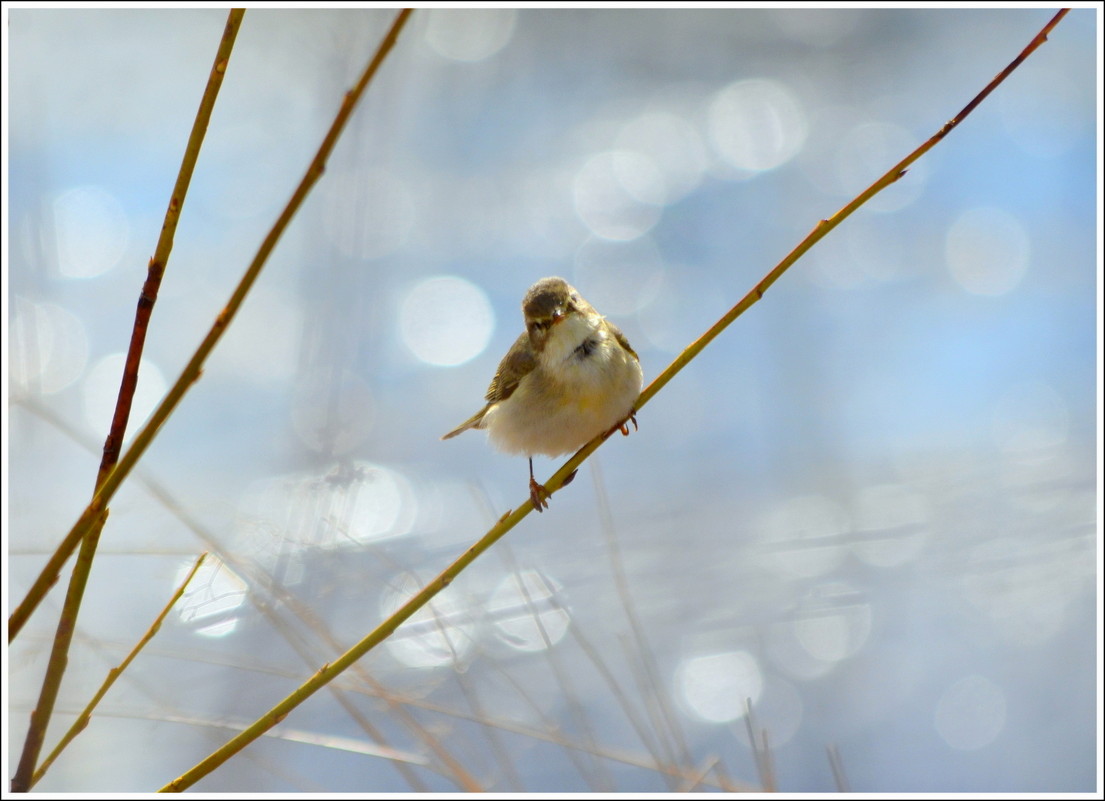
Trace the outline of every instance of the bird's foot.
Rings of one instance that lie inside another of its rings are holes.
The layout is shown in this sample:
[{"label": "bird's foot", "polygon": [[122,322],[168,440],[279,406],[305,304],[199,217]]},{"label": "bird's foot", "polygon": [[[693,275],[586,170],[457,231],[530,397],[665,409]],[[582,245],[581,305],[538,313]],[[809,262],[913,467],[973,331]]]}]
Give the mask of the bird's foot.
[{"label": "bird's foot", "polygon": [[[536,511],[541,512],[548,507],[548,499],[551,498],[551,494],[544,485],[537,483],[531,476],[530,483],[530,496],[533,506]],[[578,473],[578,469],[572,471],[560,485],[561,489],[572,482]]]},{"label": "bird's foot", "polygon": [[620,431],[623,436],[628,436],[629,432],[628,423],[632,422],[634,430],[635,431],[639,430],[635,415],[635,410],[631,410],[627,418],[621,422],[617,424],[608,432],[607,436],[611,435],[616,430]]},{"label": "bird's foot", "polygon": [[548,498],[552,496],[545,487],[537,482],[531,476],[530,483],[530,495],[531,501],[535,510],[540,513],[546,508],[548,508]]}]

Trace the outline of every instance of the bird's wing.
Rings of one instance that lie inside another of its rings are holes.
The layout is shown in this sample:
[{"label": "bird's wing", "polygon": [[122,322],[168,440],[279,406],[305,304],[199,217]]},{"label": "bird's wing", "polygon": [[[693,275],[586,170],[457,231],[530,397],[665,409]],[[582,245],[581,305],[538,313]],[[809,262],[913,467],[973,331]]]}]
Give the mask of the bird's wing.
[{"label": "bird's wing", "polygon": [[455,429],[444,435],[441,439],[450,439],[466,430],[482,428],[483,419],[489,409],[495,404],[509,398],[524,377],[536,367],[536,358],[530,345],[527,333],[522,333],[501,361],[485,395],[487,405]]},{"label": "bird's wing", "polygon": [[635,358],[639,361],[639,357],[631,346],[626,337],[617,326],[608,320],[605,321],[611,331],[614,335],[618,343]]},{"label": "bird's wing", "polygon": [[535,368],[537,363],[535,355],[529,341],[528,333],[523,332],[500,363],[495,375],[488,388],[485,398],[491,404],[503,401],[511,396],[523,378]]}]

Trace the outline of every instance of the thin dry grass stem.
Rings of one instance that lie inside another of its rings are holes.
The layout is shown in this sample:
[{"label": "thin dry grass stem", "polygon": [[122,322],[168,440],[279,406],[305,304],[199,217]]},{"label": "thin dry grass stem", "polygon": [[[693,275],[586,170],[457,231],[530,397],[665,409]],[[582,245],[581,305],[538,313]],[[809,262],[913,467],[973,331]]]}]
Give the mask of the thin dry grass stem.
[{"label": "thin dry grass stem", "polygon": [[[211,738],[222,737],[222,732],[229,728],[234,729],[222,721],[207,720],[185,716],[180,714],[159,712],[154,715],[144,715],[128,711],[117,711],[103,710],[98,713],[98,717],[126,720],[137,720],[160,724],[166,722],[192,726],[201,730]],[[288,763],[272,759],[259,752],[242,755],[256,766],[258,773],[262,773],[275,777],[300,792],[322,794],[326,792],[326,788],[289,769]],[[387,753],[371,754],[395,762]],[[75,714],[75,710],[68,710],[60,706],[57,712]],[[280,739],[296,740],[292,737],[280,737]]]},{"label": "thin dry grass stem", "polygon": [[677,788],[677,792],[682,793],[688,793],[693,791],[703,782],[706,777],[714,768],[720,759],[715,754],[707,757],[683,783]]},{"label": "thin dry grass stem", "polygon": [[[581,633],[577,625],[572,624],[568,627],[573,637],[595,665],[627,714],[642,740],[655,758],[654,746],[648,740],[645,728],[636,717],[624,693],[605,664],[601,660],[595,650]],[[609,774],[601,763],[606,757],[594,741],[592,727],[580,709],[577,720],[581,718],[589,739],[587,747],[574,743],[564,746],[567,757],[586,780],[594,782],[575,754],[576,750],[590,753],[596,760],[596,768],[602,771],[604,777],[599,780],[606,785],[610,784]],[[524,589],[517,563],[509,546],[504,546],[502,557],[514,575],[519,587],[523,589],[530,613],[536,619],[548,650],[550,644],[549,638],[532,605],[528,591]],[[472,491],[477,504],[482,508],[489,519],[493,518],[494,511],[485,488],[472,486]],[[554,594],[549,598],[552,605],[570,617],[570,613],[560,605]],[[573,700],[573,711],[578,705],[573,692],[566,692],[566,696]],[[508,674],[503,671],[509,681],[513,682],[522,696],[529,699]],[[545,721],[546,717],[531,701],[531,705],[541,719]],[[557,728],[550,722],[548,726],[551,733]],[[554,663],[554,671],[558,669]]]},{"label": "thin dry grass stem", "polygon": [[[148,266],[148,274],[139,297],[114,414],[104,446],[95,484],[94,499],[118,461],[119,449],[125,435],[138,379],[138,369],[153,308],[172,248],[175,231],[194,169],[244,13],[240,8],[230,11],[192,128],[165,215],[155,253]],[[81,547],[67,590],[37,704],[32,714],[19,763],[11,785],[13,792],[25,792],[30,788],[68,661],[68,655],[80,608],[102,530],[109,513],[105,500],[88,515],[88,528],[72,542],[74,548],[79,540]],[[43,572],[24,601],[9,618],[8,643],[12,642],[42,599],[57,580],[67,555],[59,560],[55,553],[54,565]]]},{"label": "thin dry grass stem", "polygon": [[[444,767],[437,772],[452,779],[465,792],[481,792],[485,790],[481,783],[445,748],[441,737],[430,731],[402,704],[393,701],[391,696],[375,678],[361,666],[354,666],[354,670],[361,682],[372,688],[375,695],[386,703],[393,714],[438,757]],[[290,593],[266,577],[271,582],[270,591],[280,595],[283,602],[335,653],[341,653],[343,646],[322,619]],[[459,656],[447,629],[431,603],[434,624],[443,640],[449,647],[454,663],[459,663]],[[380,549],[372,550],[396,571],[411,577],[417,585],[423,581],[411,568],[400,564]]]},{"label": "thin dry grass stem", "polygon": [[[321,785],[315,780],[307,778],[300,773],[293,771],[289,763],[278,758],[272,758],[259,753],[245,756],[249,758],[249,762],[256,767],[258,773],[271,776],[283,782],[289,787],[300,793],[313,793],[316,797],[320,797],[327,793],[328,787]],[[221,736],[221,731],[211,730],[211,737]],[[397,760],[388,760],[394,764],[405,764]]]},{"label": "thin dry grass stem", "polygon": [[[638,695],[643,699],[646,714],[652,727],[658,738],[658,747],[663,757],[659,764],[671,768],[663,772],[669,777],[683,776],[689,770],[693,770],[693,766],[680,762],[672,750],[673,745],[669,738],[664,736],[665,729],[663,716],[657,700],[657,688],[645,673],[643,665],[639,657],[640,653],[630,642],[626,636],[619,636],[618,641],[635,684]],[[669,780],[669,788],[674,790],[676,783]]]},{"label": "thin dry grass stem", "polygon": [[760,752],[759,743],[756,733],[751,704],[751,699],[745,698],[745,712],[744,721],[749,742],[753,755],[754,764],[762,787],[766,790],[767,787],[765,773],[764,761]]},{"label": "thin dry grass stem", "polygon": [[[281,617],[278,611],[268,604],[256,598],[256,593],[250,593],[251,602],[293,649],[304,665],[309,667],[317,663],[317,648],[306,642],[302,634]],[[327,689],[343,710],[365,733],[369,739],[383,749],[391,749],[386,736],[357,707],[349,695],[349,691],[332,683]],[[417,792],[427,792],[429,788],[417,775],[409,764],[410,760],[392,760],[392,764],[412,789]],[[243,575],[249,575],[251,579],[256,578],[256,571],[246,571]],[[267,581],[275,584],[274,579],[266,574],[262,582]],[[228,562],[236,570],[244,567]],[[289,606],[287,597],[281,601]]]},{"label": "thin dry grass stem", "polygon": [[86,728],[91,719],[93,711],[115,682],[159,630],[163,622],[182,595],[207,556],[206,552],[201,554],[162,610],[142,637],[119,665],[111,669],[101,686],[70,728],[51,752],[34,772],[31,781],[32,787],[37,783],[69,743]]},{"label": "thin dry grass stem", "polygon": [[[542,722],[543,728],[535,729],[520,723],[499,720],[476,713],[449,708],[423,699],[390,692],[378,686],[364,686],[360,678],[332,682],[330,688],[361,695],[447,717],[474,723],[531,739],[556,745],[567,750],[582,751],[600,759],[658,772],[679,782],[689,781],[692,773],[674,766],[647,760],[635,754],[607,748],[591,749],[561,733],[555,723],[542,712],[537,704],[514,678],[500,668],[503,675],[520,697]],[[266,663],[242,664],[240,659],[193,652],[169,651],[152,647],[146,651],[161,658],[198,662],[294,681],[299,674],[285,670],[277,669]],[[229,727],[224,722],[195,718],[171,710],[156,717],[113,711],[99,711],[99,717],[135,718],[192,724],[212,732]],[[703,779],[701,783],[730,792],[749,792],[756,789],[723,776],[721,762],[715,768],[718,780]],[[393,759],[392,764],[398,769],[411,769],[411,762],[447,777],[448,773],[427,762],[410,759]],[[283,621],[278,619],[273,625],[292,642],[302,641],[302,637]],[[381,756],[389,752],[408,753],[392,747],[382,738],[370,737],[379,748],[374,753]],[[255,752],[246,751],[241,755],[264,766],[265,761]],[[275,613],[267,604],[262,609],[267,618]],[[125,647],[122,643],[110,646],[121,652]],[[103,646],[102,642],[89,644]],[[156,701],[152,693],[146,693]]]},{"label": "thin dry grass stem", "polygon": [[[484,726],[484,733],[491,751],[498,763],[503,774],[517,789],[521,789],[522,783],[494,727]],[[456,682],[476,720],[487,718],[476,691],[470,686],[463,672],[458,671],[455,675]],[[454,664],[459,664],[460,657],[455,648],[447,626],[432,604],[430,604],[434,624],[441,639],[448,645]],[[362,680],[372,688],[378,697],[382,698],[390,705],[394,703],[386,690],[366,673]],[[395,561],[385,556],[385,559],[399,570],[415,579],[417,583],[422,583],[413,570],[395,565]],[[435,735],[432,739],[436,748],[442,748],[438,744],[442,738]],[[469,782],[472,786],[476,786],[474,777],[470,777]],[[360,673],[358,667],[354,665],[354,671]],[[463,782],[458,782],[463,787]]]},{"label": "thin dry grass stem", "polygon": [[627,719],[645,748],[658,765],[661,761],[657,746],[637,712],[630,702],[628,697],[597,650],[582,633],[578,625],[569,627],[573,637],[581,649],[598,671],[625,714]]},{"label": "thin dry grass stem", "polygon": [[[417,753],[366,742],[352,738],[314,732],[281,725],[271,729],[264,734],[267,738],[344,751],[420,767],[426,767],[427,757]],[[112,712],[110,716],[123,719],[153,720],[215,730],[241,731],[246,723],[237,721],[158,713],[157,718],[128,712]]]},{"label": "thin dry grass stem", "polygon": [[761,736],[762,752],[764,759],[766,780],[765,783],[765,790],[769,792],[778,792],[773,753],[771,749],[768,729],[761,729]]},{"label": "thin dry grass stem", "polygon": [[[368,672],[363,672],[361,680],[372,687],[378,697],[384,700],[395,715],[407,723],[408,727],[413,728],[424,734],[424,740],[449,769],[460,787],[467,792],[485,792],[484,783],[476,779],[460,759],[444,748],[442,742],[444,738],[440,734],[432,733],[421,724],[408,709],[393,700],[390,694]],[[448,646],[454,664],[459,664],[460,659],[443,621],[431,605],[435,627]],[[469,694],[467,685],[458,674],[458,685],[471,706],[473,700]]]},{"label": "thin dry grass stem", "polygon": [[758,729],[755,718],[751,698],[745,698],[745,724],[761,784],[765,792],[776,792],[773,761],[770,750],[767,729]]},{"label": "thin dry grass stem", "polygon": [[[415,735],[440,762],[440,766],[427,766],[432,770],[450,779],[466,792],[481,792],[484,788],[444,746],[440,738],[431,732],[401,704],[394,701],[375,678],[359,665],[353,669],[360,681],[373,689],[375,696],[383,700],[396,719]],[[341,653],[343,646],[322,620],[293,594],[289,592],[270,574],[260,569],[235,562],[227,562],[291,611],[332,653]],[[301,635],[278,615],[277,611],[251,594],[254,605],[286,639],[307,666],[317,664],[317,650],[304,642]],[[375,742],[387,744],[381,732],[342,698],[338,701]],[[396,767],[414,788],[424,787],[423,783],[398,761]]]},{"label": "thin dry grass stem", "polygon": [[826,748],[828,758],[833,775],[835,787],[838,792],[845,793],[851,792],[849,786],[842,761],[836,744],[830,743]]},{"label": "thin dry grass stem", "polygon": [[726,792],[747,792],[751,789],[739,784],[730,777],[725,767],[723,759],[719,756],[717,761],[714,766],[714,773],[719,787]]},{"label": "thin dry grass stem", "polygon": [[399,13],[355,87],[347,92],[330,128],[300,183],[263,241],[257,253],[224,308],[176,381],[99,488],[91,502],[55,551],[17,611],[22,622],[27,618],[56,579],[61,567],[100,515],[191,386],[200,378],[204,363],[229,326],[284,232],[315,184],[324,172],[326,163],[357,103],[391,49],[411,13],[411,9],[403,9]]},{"label": "thin dry grass stem", "polygon": [[694,764],[677,716],[671,706],[664,684],[659,678],[659,673],[654,653],[636,613],[636,608],[630,592],[619,545],[614,527],[612,512],[598,460],[590,462],[600,520],[608,550],[608,558],[614,577],[615,587],[632,635],[638,656],[662,720],[677,759],[688,768]]},{"label": "thin dry grass stem", "polygon": [[[593,753],[598,748],[595,738],[594,729],[569,674],[557,653],[537,609],[512,551],[508,546],[500,549],[501,557],[513,575],[527,609],[541,637],[544,648],[544,654],[562,691],[562,697],[565,701],[571,717],[580,733],[589,752]],[[612,791],[613,780],[602,760],[592,759],[592,770],[586,770],[582,764],[576,764],[579,772],[592,788],[600,792]]]},{"label": "thin dry grass stem", "polygon": [[[524,787],[523,782],[514,765],[500,735],[500,731],[496,726],[484,725],[480,727],[487,742],[487,746],[499,766],[500,771],[506,782],[513,792],[522,792]],[[475,719],[481,721],[489,719],[476,688],[472,687],[465,672],[457,672],[455,678],[462,694]]]}]

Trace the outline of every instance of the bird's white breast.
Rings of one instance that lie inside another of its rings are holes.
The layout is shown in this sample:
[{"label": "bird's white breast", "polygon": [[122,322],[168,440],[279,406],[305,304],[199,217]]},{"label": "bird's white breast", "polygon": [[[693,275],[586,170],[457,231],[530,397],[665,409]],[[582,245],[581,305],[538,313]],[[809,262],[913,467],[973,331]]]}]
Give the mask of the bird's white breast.
[{"label": "bird's white breast", "polygon": [[[493,445],[504,452],[557,456],[574,451],[598,434],[608,430],[627,416],[640,392],[643,376],[638,360],[620,345],[598,315],[572,314],[554,327],[538,359],[538,366],[523,378],[512,396],[488,409],[483,422]],[[588,339],[590,347],[579,349]]]}]

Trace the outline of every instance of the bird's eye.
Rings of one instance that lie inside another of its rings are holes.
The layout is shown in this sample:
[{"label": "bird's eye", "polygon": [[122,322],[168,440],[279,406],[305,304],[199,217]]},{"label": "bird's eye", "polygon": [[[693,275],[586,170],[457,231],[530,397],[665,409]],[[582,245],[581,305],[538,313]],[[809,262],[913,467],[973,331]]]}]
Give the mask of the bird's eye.
[{"label": "bird's eye", "polygon": [[571,293],[570,297],[573,302],[577,302],[580,300],[579,295],[575,293]]}]

